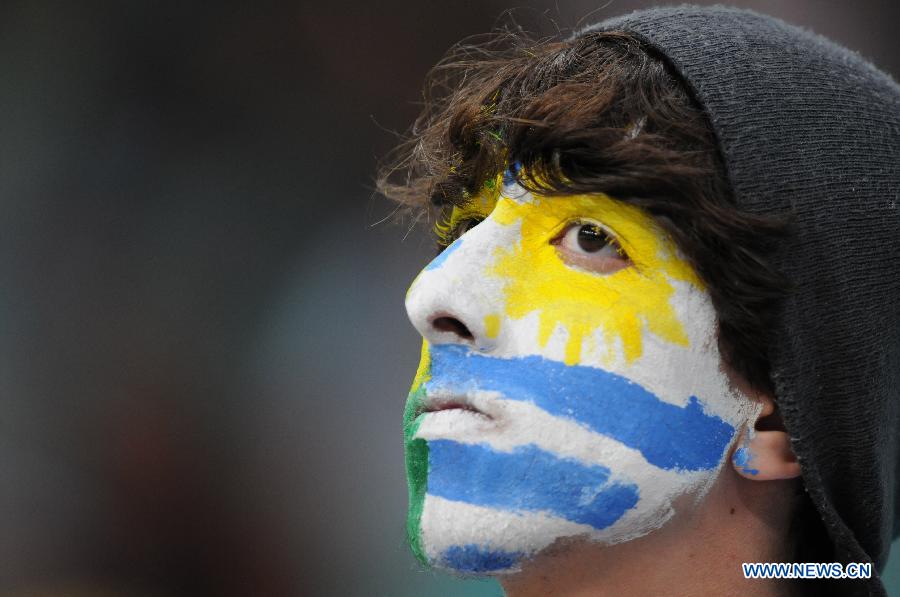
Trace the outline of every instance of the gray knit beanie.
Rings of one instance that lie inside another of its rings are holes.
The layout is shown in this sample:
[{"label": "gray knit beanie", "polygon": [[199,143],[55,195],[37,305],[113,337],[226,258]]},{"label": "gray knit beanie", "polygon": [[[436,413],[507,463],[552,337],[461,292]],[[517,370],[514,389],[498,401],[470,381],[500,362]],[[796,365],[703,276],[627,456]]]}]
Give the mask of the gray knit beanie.
[{"label": "gray knit beanie", "polygon": [[[856,54],[814,34],[753,12],[723,7],[705,8],[684,6],[636,12],[592,26],[588,31],[617,30],[634,33],[667,60],[705,111],[714,130],[738,207],[753,213],[794,213],[792,232],[773,257],[775,265],[792,280],[795,289],[784,302],[770,359],[776,398],[801,466],[804,483],[833,541],[835,562],[873,562],[881,571],[897,530],[898,431],[900,403],[900,86]],[[878,575],[869,582],[847,585],[854,592],[884,594]]]}]

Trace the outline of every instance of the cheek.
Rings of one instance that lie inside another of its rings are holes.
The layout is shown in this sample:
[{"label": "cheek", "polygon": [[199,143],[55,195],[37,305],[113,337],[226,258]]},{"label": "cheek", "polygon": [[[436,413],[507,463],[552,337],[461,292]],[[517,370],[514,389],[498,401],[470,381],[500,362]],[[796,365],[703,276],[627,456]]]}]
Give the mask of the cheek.
[{"label": "cheek", "polygon": [[693,395],[681,404],[670,403],[626,377],[593,367],[571,366],[536,355],[503,359],[468,352],[464,347],[433,346],[431,376],[425,387],[430,392],[464,392],[478,409],[490,415],[492,422],[465,430],[458,425],[442,424],[437,416],[424,422],[416,436],[427,441],[427,495],[422,512],[421,532],[430,561],[454,568],[454,557],[465,555],[472,571],[479,553],[487,559],[480,564],[486,568],[516,554],[530,554],[562,536],[586,536],[597,541],[617,542],[645,534],[662,525],[672,514],[671,500],[685,492],[701,489],[713,478],[734,435],[734,426],[707,411]]},{"label": "cheek", "polygon": [[[662,273],[647,275],[630,268],[604,276],[572,268],[561,261],[553,246],[531,247],[524,241],[511,250],[499,251],[493,264],[487,269],[485,278],[501,280],[502,324],[510,327],[520,345],[510,349],[532,350],[569,365],[584,364],[608,368],[617,361],[634,362],[643,356],[646,337],[650,335],[676,346],[686,346],[689,340],[676,311],[675,283]],[[531,332],[532,347],[522,341],[523,333]],[[561,351],[556,345],[562,343]]]},{"label": "cheek", "polygon": [[[591,432],[568,433],[568,453],[548,445],[545,434],[555,433],[549,428],[531,430],[533,443],[502,450],[495,447],[493,439],[478,444],[440,440],[428,441],[428,494],[424,502],[419,529],[424,557],[429,564],[465,573],[493,574],[517,570],[519,563],[563,537],[582,537],[602,543],[618,543],[645,535],[662,526],[673,514],[672,501],[684,493],[703,490],[715,476],[716,470],[682,471],[649,465],[632,449],[586,436]],[[591,454],[575,459],[574,453]]]}]

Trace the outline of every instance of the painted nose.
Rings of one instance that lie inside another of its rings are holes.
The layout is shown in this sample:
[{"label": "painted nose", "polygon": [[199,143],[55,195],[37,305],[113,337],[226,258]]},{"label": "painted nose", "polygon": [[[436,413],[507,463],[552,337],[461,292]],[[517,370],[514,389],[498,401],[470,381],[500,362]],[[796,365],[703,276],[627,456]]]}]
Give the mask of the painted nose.
[{"label": "painted nose", "polygon": [[517,227],[500,225],[489,217],[456,240],[431,262],[414,281],[406,297],[406,308],[411,322],[430,345],[461,344],[480,352],[491,352],[513,337],[504,318],[505,308],[504,279],[497,274],[493,265],[498,248],[509,246],[519,240],[519,233]]},{"label": "painted nose", "polygon": [[459,293],[453,298],[448,299],[446,294],[438,292],[432,293],[429,288],[424,288],[407,300],[407,310],[410,320],[423,337],[432,345],[447,344],[464,344],[480,351],[487,351],[493,348],[495,341],[487,336],[480,313],[483,309],[482,303],[474,301],[470,296],[459,296],[459,294],[467,295],[470,293]]},{"label": "painted nose", "polygon": [[406,298],[406,308],[410,321],[421,335],[432,345],[445,344],[464,344],[482,352],[489,351],[495,347],[497,334],[487,328],[486,322],[496,318],[499,311],[495,294],[488,285],[471,272],[457,272],[448,267],[447,271],[435,270],[426,270],[413,285]]}]

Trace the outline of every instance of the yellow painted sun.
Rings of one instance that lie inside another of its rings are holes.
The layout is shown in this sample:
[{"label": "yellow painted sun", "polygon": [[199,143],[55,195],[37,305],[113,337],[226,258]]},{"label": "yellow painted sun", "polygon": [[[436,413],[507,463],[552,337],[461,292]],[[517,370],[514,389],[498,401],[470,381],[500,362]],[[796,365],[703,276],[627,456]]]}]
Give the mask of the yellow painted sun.
[{"label": "yellow painted sun", "polygon": [[[675,292],[671,280],[687,281],[702,289],[702,284],[690,266],[677,255],[673,244],[648,214],[639,208],[618,202],[605,195],[552,197],[535,197],[522,203],[501,195],[490,215],[491,220],[504,225],[521,225],[521,239],[515,245],[497,249],[493,263],[488,266],[486,274],[501,278],[504,283],[505,315],[514,320],[538,311],[538,343],[545,348],[557,326],[561,326],[567,333],[564,355],[565,364],[579,363],[586,338],[590,342],[596,330],[601,329],[607,347],[619,339],[627,363],[642,355],[642,332],[645,328],[657,336],[677,345],[687,346],[688,338],[671,302]],[[551,241],[564,229],[582,219],[597,221],[611,231],[635,265],[606,275],[579,269],[565,263]],[[495,336],[499,331],[500,321],[492,321],[486,326]]]}]

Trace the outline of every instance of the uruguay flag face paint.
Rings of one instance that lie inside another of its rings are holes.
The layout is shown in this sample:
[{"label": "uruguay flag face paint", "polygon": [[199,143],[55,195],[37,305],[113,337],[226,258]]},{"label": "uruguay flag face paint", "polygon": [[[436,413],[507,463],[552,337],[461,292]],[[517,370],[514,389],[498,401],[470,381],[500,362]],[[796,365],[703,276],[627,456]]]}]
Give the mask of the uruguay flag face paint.
[{"label": "uruguay flag face paint", "polygon": [[673,516],[672,500],[687,493],[700,498],[716,478],[738,430],[758,413],[758,406],[729,384],[718,350],[715,312],[703,285],[662,230],[645,212],[602,195],[567,197],[533,196],[514,183],[501,187],[499,178],[486,192],[455,212],[444,228],[456,228],[470,218],[480,220],[423,270],[408,291],[406,305],[411,320],[424,338],[420,366],[406,405],[404,428],[410,501],[408,533],[415,554],[425,564],[464,573],[494,574],[518,570],[520,563],[562,537],[581,537],[611,545],[653,532]]}]

